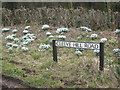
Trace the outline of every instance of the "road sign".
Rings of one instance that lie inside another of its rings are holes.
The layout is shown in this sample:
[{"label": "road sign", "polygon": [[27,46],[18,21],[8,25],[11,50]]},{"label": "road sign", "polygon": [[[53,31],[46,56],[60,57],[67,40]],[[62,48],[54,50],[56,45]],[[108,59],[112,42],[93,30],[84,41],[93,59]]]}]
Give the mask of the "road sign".
[{"label": "road sign", "polygon": [[54,40],[52,41],[53,45],[53,59],[56,63],[57,61],[57,47],[62,47],[75,48],[87,49],[91,49],[100,50],[100,59],[99,70],[103,71],[104,69],[104,43],[100,42],[102,43],[87,42],[82,42],[68,41],[64,41]]},{"label": "road sign", "polygon": [[89,49],[94,49],[99,50],[100,48],[100,44],[99,43],[87,42],[82,42],[68,41],[56,41],[55,44],[55,46],[59,47],[63,47],[74,48]]}]

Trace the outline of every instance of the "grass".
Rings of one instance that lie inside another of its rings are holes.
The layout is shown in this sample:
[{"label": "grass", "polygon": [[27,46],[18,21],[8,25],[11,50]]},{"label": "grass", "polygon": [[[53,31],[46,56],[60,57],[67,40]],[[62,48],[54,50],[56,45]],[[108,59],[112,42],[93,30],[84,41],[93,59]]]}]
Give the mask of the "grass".
[{"label": "grass", "polygon": [[[42,87],[40,88],[49,87],[54,87],[52,86],[57,87],[58,85],[59,84],[55,81],[50,79],[48,79],[44,77],[36,77],[38,78],[33,77],[31,78],[26,78],[26,80],[25,81],[29,83],[32,83],[32,85]],[[46,84],[46,82],[47,82],[47,83]]]},{"label": "grass", "polygon": [[[105,44],[105,68],[104,72],[99,71],[99,57],[94,54],[92,50],[84,50],[82,56],[78,57],[73,53],[75,53],[75,49],[71,48],[57,48],[58,54],[58,61],[57,63],[53,61],[52,54],[52,46],[49,50],[45,51],[38,51],[38,44],[43,43],[49,43],[46,40],[45,32],[43,32],[39,33],[39,27],[37,32],[31,31],[38,37],[34,42],[27,46],[31,49],[27,52],[23,52],[20,50],[16,50],[12,53],[8,53],[5,44],[7,42],[3,37],[2,49],[3,53],[2,58],[5,60],[1,60],[0,63],[2,63],[2,68],[3,74],[14,77],[18,78],[29,84],[39,88],[61,88],[59,87],[66,88],[104,88],[109,87],[113,88],[120,87],[119,82],[119,67],[115,69],[116,68],[111,69],[112,64],[113,65],[119,65],[116,63],[114,63],[116,58],[113,56],[115,56],[112,51],[112,49],[117,48],[117,44],[115,35],[112,36],[112,32],[103,31],[104,35],[99,35],[99,38],[98,38],[94,41],[87,37],[83,35],[81,40],[77,40],[77,36],[81,36],[82,32],[83,34],[84,32],[79,30],[75,32],[73,28],[70,32],[65,34],[68,38],[65,40],[69,41],[71,37],[72,39],[70,40],[78,41],[83,42],[81,41],[99,42],[99,39],[103,37],[103,36],[109,39]],[[25,68],[36,72],[33,73],[28,73],[21,69]],[[109,64],[107,60],[107,59],[111,59],[114,61],[113,62]],[[10,63],[10,61],[15,61],[21,63],[21,64]],[[2,35],[4,37],[10,34],[12,32],[10,32]],[[52,30],[47,30],[54,33],[52,34],[56,35],[53,31],[54,29]],[[77,33],[77,35],[73,36],[71,35],[75,35],[72,33]],[[107,33],[110,33],[111,35],[106,36]],[[88,36],[93,33],[91,31],[88,35]],[[19,34],[18,32],[17,36],[22,35],[21,33]],[[32,28],[31,30],[37,30],[37,29]],[[94,32],[97,33],[101,33],[98,31]]]},{"label": "grass", "polygon": [[38,54],[33,54],[32,57],[35,61],[36,60],[40,58],[41,56]]}]

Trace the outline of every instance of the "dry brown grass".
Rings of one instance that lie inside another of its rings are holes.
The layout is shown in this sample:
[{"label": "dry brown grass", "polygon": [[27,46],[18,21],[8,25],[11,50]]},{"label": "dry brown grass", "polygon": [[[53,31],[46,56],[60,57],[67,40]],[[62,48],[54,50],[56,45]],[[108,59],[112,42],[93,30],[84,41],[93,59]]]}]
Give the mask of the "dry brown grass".
[{"label": "dry brown grass", "polygon": [[93,29],[94,30],[105,30],[109,28],[110,30],[114,30],[117,26],[116,21],[117,15],[120,14],[120,13],[116,12],[113,12],[110,10],[107,12],[102,11],[98,10],[93,10],[95,9],[88,10],[81,7],[77,9],[73,9],[55,8],[40,8],[32,9],[21,7],[20,9],[16,9],[12,11],[4,8],[2,10],[2,21],[3,25],[17,25],[22,24],[27,25],[35,24],[39,25],[48,24],[55,27],[55,26],[59,27],[63,26],[70,27],[74,27],[87,26]]}]

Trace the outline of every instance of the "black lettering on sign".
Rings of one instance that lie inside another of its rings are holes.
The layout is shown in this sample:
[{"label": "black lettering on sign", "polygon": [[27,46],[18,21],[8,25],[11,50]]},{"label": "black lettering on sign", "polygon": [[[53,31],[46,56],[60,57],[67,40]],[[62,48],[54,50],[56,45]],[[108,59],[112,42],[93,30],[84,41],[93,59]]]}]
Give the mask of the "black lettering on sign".
[{"label": "black lettering on sign", "polygon": [[82,43],[79,43],[79,47],[82,48]]},{"label": "black lettering on sign", "polygon": [[87,42],[76,42],[62,41],[56,41],[56,46],[63,47],[68,47],[75,48],[88,49],[100,49],[100,47],[99,43],[95,43]]},{"label": "black lettering on sign", "polygon": [[84,43],[84,47],[87,48],[89,48],[87,43]]},{"label": "black lettering on sign", "polygon": [[68,42],[67,41],[65,46],[67,47],[70,47],[70,43]]},{"label": "black lettering on sign", "polygon": [[75,43],[73,41],[73,47],[75,47]]},{"label": "black lettering on sign", "polygon": [[75,47],[79,47],[79,44],[77,43],[75,43]]},{"label": "black lettering on sign", "polygon": [[94,48],[95,48],[94,44],[90,44],[89,48],[93,49]]},{"label": "black lettering on sign", "polygon": [[95,47],[96,49],[100,49],[100,45],[98,44],[96,44]]}]

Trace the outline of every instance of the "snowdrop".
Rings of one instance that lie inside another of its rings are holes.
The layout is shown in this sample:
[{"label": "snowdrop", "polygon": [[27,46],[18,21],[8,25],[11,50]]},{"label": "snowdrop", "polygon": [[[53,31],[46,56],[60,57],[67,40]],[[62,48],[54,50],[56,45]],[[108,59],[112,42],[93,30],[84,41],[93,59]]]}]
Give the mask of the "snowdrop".
[{"label": "snowdrop", "polygon": [[5,37],[5,39],[10,40],[14,40],[14,36],[12,35],[7,35],[9,36]]},{"label": "snowdrop", "polygon": [[8,49],[9,52],[12,52],[13,50],[12,46],[11,48],[10,46]]},{"label": "snowdrop", "polygon": [[50,32],[46,32],[46,35],[49,36],[52,34]]},{"label": "snowdrop", "polygon": [[6,47],[12,47],[13,43],[8,43],[7,42]]},{"label": "snowdrop", "polygon": [[118,49],[113,49],[113,52],[118,53],[120,52],[120,49],[116,48]]},{"label": "snowdrop", "polygon": [[75,53],[76,55],[81,56],[82,54],[82,52],[78,50],[76,50]]},{"label": "snowdrop", "polygon": [[89,28],[84,26],[81,26],[80,29],[82,29],[84,31],[91,32],[93,30]]},{"label": "snowdrop", "polygon": [[24,41],[27,42],[31,42],[35,40],[36,38],[37,37],[33,35],[35,34],[27,34],[25,35],[19,39],[24,42]]},{"label": "snowdrop", "polygon": [[31,29],[30,28],[31,26],[25,26],[25,30]]},{"label": "snowdrop", "polygon": [[85,50],[81,48],[76,48],[76,51],[79,51],[83,52]]},{"label": "snowdrop", "polygon": [[63,34],[63,32],[57,30],[56,33],[59,34]]},{"label": "snowdrop", "polygon": [[110,63],[114,61],[110,59],[109,59],[106,60]]},{"label": "snowdrop", "polygon": [[14,48],[17,48],[19,46],[16,44],[12,44],[13,49]]},{"label": "snowdrop", "polygon": [[93,52],[97,55],[99,55],[100,51],[101,50],[94,50]]},{"label": "snowdrop", "polygon": [[106,42],[107,40],[107,38],[104,38],[100,39],[100,42]]},{"label": "snowdrop", "polygon": [[19,40],[19,38],[14,38],[14,41],[18,42]]},{"label": "snowdrop", "polygon": [[8,47],[11,48],[9,47],[16,48],[19,46],[17,44],[9,43],[8,44],[7,42],[6,47]]},{"label": "snowdrop", "polygon": [[23,33],[26,34],[30,32],[28,30],[24,30]]},{"label": "snowdrop", "polygon": [[38,47],[41,49],[48,50],[50,47],[49,43],[48,45],[44,44],[42,44]]},{"label": "snowdrop", "polygon": [[11,32],[13,33],[17,33],[18,31],[19,30],[15,29]]},{"label": "snowdrop", "polygon": [[26,41],[25,41],[20,44],[22,45],[28,45],[30,43]]},{"label": "snowdrop", "polygon": [[55,38],[53,37],[55,36],[51,35],[47,38]]},{"label": "snowdrop", "polygon": [[36,36],[33,34],[26,34],[25,36],[31,39],[36,39]]},{"label": "snowdrop", "polygon": [[34,34],[28,34],[30,33],[26,34],[20,38],[19,39],[19,40],[21,47],[27,45],[36,39],[36,35],[35,37]]},{"label": "snowdrop", "polygon": [[69,29],[67,28],[58,28],[56,31],[57,34],[61,34],[69,32]]},{"label": "snowdrop", "polygon": [[62,35],[57,36],[58,39],[66,39],[66,36]]},{"label": "snowdrop", "polygon": [[94,39],[93,40],[97,38],[99,36],[96,34],[91,34],[90,38]]},{"label": "snowdrop", "polygon": [[48,25],[43,25],[42,28],[42,30],[46,30],[50,28],[50,26]]},{"label": "snowdrop", "polygon": [[11,36],[15,37],[17,35],[15,34],[11,34]]},{"label": "snowdrop", "polygon": [[11,29],[7,28],[4,28],[3,27],[2,32],[7,32]]},{"label": "snowdrop", "polygon": [[120,29],[115,29],[117,30],[113,33],[120,34]]},{"label": "snowdrop", "polygon": [[24,51],[28,51],[30,49],[26,47],[22,47],[20,48]]}]

